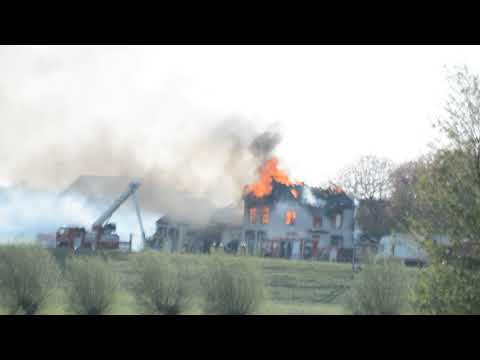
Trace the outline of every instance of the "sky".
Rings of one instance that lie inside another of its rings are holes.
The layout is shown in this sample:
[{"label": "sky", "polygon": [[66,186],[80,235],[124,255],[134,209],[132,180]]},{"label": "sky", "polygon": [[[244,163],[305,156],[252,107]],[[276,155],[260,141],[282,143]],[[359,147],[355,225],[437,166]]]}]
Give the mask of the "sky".
[{"label": "sky", "polygon": [[293,179],[315,185],[334,177],[341,168],[353,162],[361,155],[374,154],[400,162],[419,156],[434,139],[433,121],[443,114],[443,103],[448,93],[447,70],[456,66],[467,65],[472,72],[480,74],[480,46],[263,46],[0,46],[0,159],[3,165],[0,170],[0,185],[8,185],[20,180],[15,171],[20,163],[26,163],[50,144],[60,144],[59,149],[73,149],[79,135],[95,134],[100,125],[111,128],[115,141],[131,145],[139,161],[160,166],[175,166],[177,147],[205,134],[226,118],[238,117],[252,123],[260,131],[274,124],[281,131],[282,139],[275,152],[279,156],[281,168],[287,169]]}]

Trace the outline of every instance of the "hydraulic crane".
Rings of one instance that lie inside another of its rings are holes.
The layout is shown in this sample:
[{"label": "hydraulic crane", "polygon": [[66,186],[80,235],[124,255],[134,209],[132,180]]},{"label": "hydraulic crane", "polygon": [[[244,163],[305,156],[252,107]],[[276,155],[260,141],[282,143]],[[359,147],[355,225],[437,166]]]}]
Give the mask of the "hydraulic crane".
[{"label": "hydraulic crane", "polygon": [[120,195],[108,209],[93,223],[91,231],[87,231],[82,227],[61,227],[56,234],[56,243],[57,247],[69,247],[74,249],[75,251],[79,248],[91,248],[92,250],[101,249],[119,249],[120,238],[116,232],[116,225],[113,223],[108,223],[108,221],[118,208],[131,196],[133,196],[143,241],[145,241],[145,235],[141,218],[138,200],[135,195],[136,192],[140,186],[140,182],[135,181],[130,183],[126,191]]},{"label": "hydraulic crane", "polygon": [[146,238],[142,220],[141,216],[139,202],[136,193],[133,193],[133,198],[135,206],[137,216],[139,223],[141,234],[143,245],[147,244],[146,243]]}]

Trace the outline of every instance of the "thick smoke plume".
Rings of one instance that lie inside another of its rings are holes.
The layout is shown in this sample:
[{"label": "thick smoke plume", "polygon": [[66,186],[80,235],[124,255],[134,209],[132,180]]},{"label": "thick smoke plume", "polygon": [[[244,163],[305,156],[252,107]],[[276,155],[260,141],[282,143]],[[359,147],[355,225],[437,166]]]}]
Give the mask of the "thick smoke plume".
[{"label": "thick smoke plume", "polygon": [[[0,50],[0,67],[5,75],[0,80],[0,119],[2,127],[0,134],[0,183],[26,184],[38,192],[8,189],[6,199],[0,204],[3,220],[1,227],[12,229],[53,227],[66,222],[85,222],[89,224],[104,210],[103,206],[91,205],[93,200],[85,200],[83,192],[88,190],[74,184],[80,176],[119,177],[117,182],[101,189],[106,201],[112,201],[124,191],[131,179],[140,179],[143,183],[138,193],[142,211],[155,217],[165,213],[190,223],[205,224],[217,208],[232,204],[239,204],[244,186],[254,181],[259,167],[273,152],[280,139],[278,131],[273,128],[265,130],[247,119],[236,116],[219,121],[217,116],[199,115],[195,107],[187,102],[171,80],[155,83],[148,71],[131,72],[131,77],[124,75],[137,68],[137,53],[129,48],[53,48],[5,47]],[[56,197],[68,189],[68,196],[59,202]],[[125,206],[125,211],[135,215],[132,208]],[[70,203],[74,207],[69,210],[66,206]]]},{"label": "thick smoke plume", "polygon": [[281,137],[279,133],[271,131],[266,131],[254,139],[250,146],[250,150],[257,159],[259,159],[261,164],[262,164],[272,155],[273,151],[277,145],[281,142]]}]

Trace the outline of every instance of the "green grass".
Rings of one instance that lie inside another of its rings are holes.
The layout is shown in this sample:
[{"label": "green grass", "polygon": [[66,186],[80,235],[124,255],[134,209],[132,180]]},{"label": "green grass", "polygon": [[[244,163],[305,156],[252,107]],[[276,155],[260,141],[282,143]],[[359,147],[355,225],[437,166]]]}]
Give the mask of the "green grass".
[{"label": "green grass", "polygon": [[[295,261],[280,259],[259,258],[249,257],[245,260],[259,264],[263,272],[268,299],[263,305],[259,313],[268,315],[281,314],[343,314],[343,309],[340,303],[340,296],[332,299],[326,298],[331,292],[341,286],[348,285],[352,278],[351,265],[347,264],[321,262]],[[136,310],[135,298],[128,292],[134,280],[131,264],[135,254],[131,254],[122,258],[117,258],[112,264],[122,276],[124,290],[119,298],[119,302],[114,311],[115,314],[134,314]],[[191,285],[197,295],[191,308],[187,314],[201,314],[201,291],[199,278],[205,273],[208,255],[195,255],[185,254],[180,256],[181,260],[187,262],[193,271],[190,279]]]},{"label": "green grass", "polygon": [[[343,314],[344,310],[340,304],[340,296],[328,299],[328,294],[342,286],[347,286],[352,279],[351,264],[330,263],[326,262],[296,261],[281,259],[247,257],[246,260],[255,263],[260,266],[263,272],[267,294],[267,300],[262,306],[258,314],[273,315],[289,314],[294,315],[318,315]],[[115,271],[119,273],[122,281],[121,288],[117,295],[117,301],[110,314],[139,314],[140,311],[130,290],[135,279],[132,269],[132,261],[136,254],[129,254],[114,252],[105,252],[104,257],[108,257]],[[191,266],[192,276],[188,279],[196,295],[192,305],[186,314],[202,314],[200,278],[205,272],[208,255],[182,254],[179,258]],[[67,314],[64,293],[60,288],[52,299],[51,303],[43,310],[41,314]],[[62,266],[66,255],[62,252],[54,253]]]},{"label": "green grass", "polygon": [[343,314],[343,309],[341,305],[337,304],[317,304],[295,303],[275,303],[270,301],[265,304],[263,309],[258,314],[265,315],[339,315]]}]

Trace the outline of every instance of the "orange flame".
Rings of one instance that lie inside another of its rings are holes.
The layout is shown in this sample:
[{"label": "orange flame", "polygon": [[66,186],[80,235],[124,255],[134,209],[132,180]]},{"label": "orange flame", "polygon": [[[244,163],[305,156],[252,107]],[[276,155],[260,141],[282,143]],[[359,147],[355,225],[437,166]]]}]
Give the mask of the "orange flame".
[{"label": "orange flame", "polygon": [[[253,192],[257,198],[263,197],[271,194],[272,190],[272,183],[273,179],[287,186],[291,186],[297,184],[290,180],[287,173],[277,167],[278,165],[278,159],[274,157],[266,161],[262,168],[259,181],[253,184],[246,187],[247,192]],[[296,197],[298,196],[298,192],[295,191],[297,195],[295,195],[292,190],[292,194]]]},{"label": "orange flame", "polygon": [[286,215],[285,224],[290,225],[290,224],[294,224],[296,219],[296,212],[293,210],[289,210]]},{"label": "orange flame", "polygon": [[256,212],[256,208],[251,208],[250,211],[250,223],[252,224],[256,224],[256,219],[257,215]]},{"label": "orange flame", "polygon": [[269,224],[270,220],[270,208],[268,207],[264,207],[263,209],[262,224]]}]

